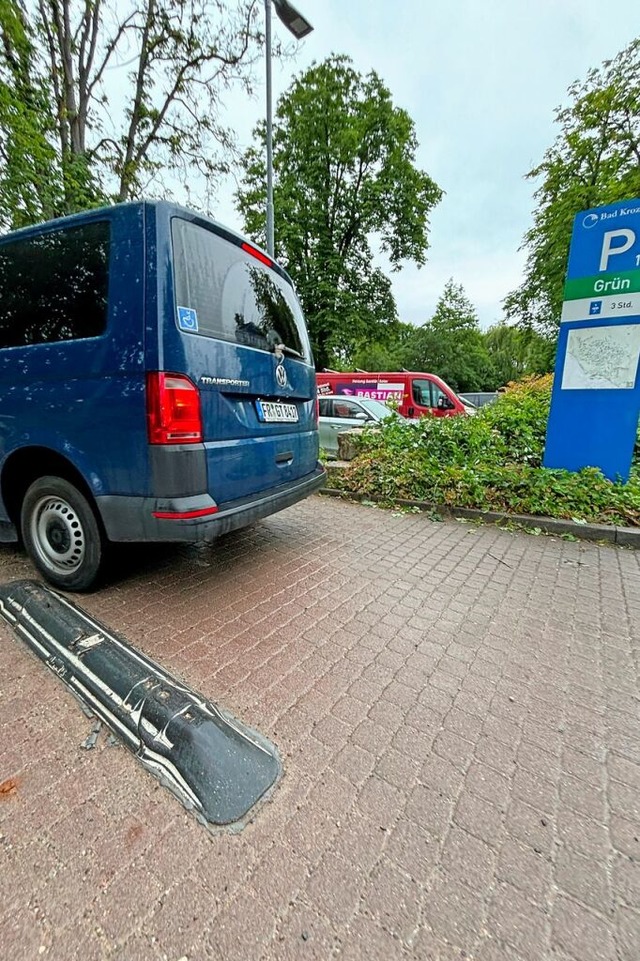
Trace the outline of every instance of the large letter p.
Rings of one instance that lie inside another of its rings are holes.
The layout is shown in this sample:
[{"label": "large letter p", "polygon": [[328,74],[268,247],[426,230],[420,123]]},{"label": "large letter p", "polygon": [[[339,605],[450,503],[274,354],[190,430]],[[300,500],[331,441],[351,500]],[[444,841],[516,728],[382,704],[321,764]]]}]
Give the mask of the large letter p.
[{"label": "large letter p", "polygon": [[[603,271],[607,270],[609,260],[610,256],[622,254],[630,249],[635,242],[636,238],[635,232],[630,229],[625,228],[617,230],[605,232],[603,240],[599,270]],[[618,237],[625,238],[623,244],[618,246],[612,246],[613,239]]]}]

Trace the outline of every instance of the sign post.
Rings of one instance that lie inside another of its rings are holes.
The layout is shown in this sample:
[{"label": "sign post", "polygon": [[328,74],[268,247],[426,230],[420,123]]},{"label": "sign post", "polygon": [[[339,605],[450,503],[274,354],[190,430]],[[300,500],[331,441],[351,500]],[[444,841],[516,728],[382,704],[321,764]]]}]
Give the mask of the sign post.
[{"label": "sign post", "polygon": [[577,471],[588,466],[597,467],[611,480],[628,480],[640,409],[640,385],[638,375],[638,362],[640,358],[640,198],[581,212],[575,217],[569,257],[543,466]]}]

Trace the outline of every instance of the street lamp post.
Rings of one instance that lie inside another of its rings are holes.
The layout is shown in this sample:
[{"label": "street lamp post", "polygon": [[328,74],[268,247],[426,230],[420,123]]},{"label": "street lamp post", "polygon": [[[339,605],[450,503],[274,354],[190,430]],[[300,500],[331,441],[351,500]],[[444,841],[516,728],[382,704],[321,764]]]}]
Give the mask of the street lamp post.
[{"label": "street lamp post", "polygon": [[271,257],[275,257],[274,228],[273,180],[272,100],[272,53],[271,30],[271,3],[273,2],[277,16],[295,38],[299,40],[308,35],[313,29],[310,23],[286,0],[265,0],[265,34],[266,56],[266,152],[267,174],[266,228],[267,240],[267,251]]}]

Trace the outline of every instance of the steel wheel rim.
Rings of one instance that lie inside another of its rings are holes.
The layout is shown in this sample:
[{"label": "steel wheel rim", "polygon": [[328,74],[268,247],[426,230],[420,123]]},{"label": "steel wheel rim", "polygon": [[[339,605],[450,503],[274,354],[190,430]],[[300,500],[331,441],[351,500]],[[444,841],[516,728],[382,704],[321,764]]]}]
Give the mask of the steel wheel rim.
[{"label": "steel wheel rim", "polygon": [[38,501],[31,516],[30,527],[31,538],[41,562],[48,568],[62,574],[70,574],[78,571],[85,559],[86,549],[85,535],[79,515],[67,501],[59,497],[48,495]]}]

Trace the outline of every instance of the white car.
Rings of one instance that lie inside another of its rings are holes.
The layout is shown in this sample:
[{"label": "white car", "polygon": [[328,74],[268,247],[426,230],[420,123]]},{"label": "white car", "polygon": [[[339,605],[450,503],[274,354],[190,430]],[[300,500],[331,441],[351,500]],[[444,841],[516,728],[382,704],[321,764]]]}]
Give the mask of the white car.
[{"label": "white car", "polygon": [[319,400],[319,431],[320,447],[330,456],[336,457],[338,453],[338,436],[341,432],[369,424],[377,423],[389,417],[396,417],[404,421],[406,418],[391,409],[380,401],[361,397],[353,397],[342,395],[320,395]]}]

